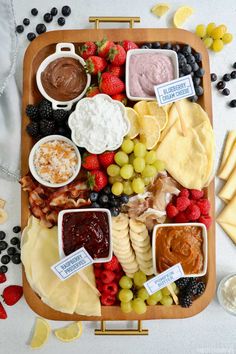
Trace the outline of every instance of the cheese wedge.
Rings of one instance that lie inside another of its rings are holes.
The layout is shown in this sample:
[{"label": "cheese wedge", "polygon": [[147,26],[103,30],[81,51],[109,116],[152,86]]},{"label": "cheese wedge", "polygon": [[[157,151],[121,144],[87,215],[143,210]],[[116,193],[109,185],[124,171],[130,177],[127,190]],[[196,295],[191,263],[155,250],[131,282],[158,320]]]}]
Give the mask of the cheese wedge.
[{"label": "cheese wedge", "polygon": [[219,174],[219,178],[224,179],[222,180],[227,180],[235,167],[236,167],[236,141],[235,141],[231,149],[227,159],[220,173]]},{"label": "cheese wedge", "polygon": [[225,203],[227,203],[232,199],[235,194],[236,196],[236,169],[235,167],[231,174],[229,178],[221,190],[218,195]]},{"label": "cheese wedge", "polygon": [[221,163],[219,170],[219,176],[221,172],[222,171],[227,159],[228,159],[231,150],[236,140],[236,130],[232,130],[234,131],[229,131],[226,141],[224,150],[222,158]]},{"label": "cheese wedge", "polygon": [[235,218],[236,212],[236,197],[235,195],[232,199],[223,210],[220,214],[217,219],[218,224],[221,226],[232,240],[232,241],[236,243],[236,216]]}]

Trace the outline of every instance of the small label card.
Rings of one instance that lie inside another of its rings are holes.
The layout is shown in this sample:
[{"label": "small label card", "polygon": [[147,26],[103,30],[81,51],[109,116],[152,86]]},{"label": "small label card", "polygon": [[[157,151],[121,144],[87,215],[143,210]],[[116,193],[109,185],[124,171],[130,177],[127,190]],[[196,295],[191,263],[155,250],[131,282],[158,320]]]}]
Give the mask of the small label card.
[{"label": "small label card", "polygon": [[183,270],[183,269],[180,263],[179,263],[175,265],[144,283],[144,285],[150,296],[159,290],[167,286],[180,278],[185,276]]},{"label": "small label card", "polygon": [[161,106],[180,100],[184,98],[190,97],[195,95],[195,91],[191,75],[186,75],[188,76],[181,77],[177,79],[158,85],[154,86],[154,88],[156,96],[159,106]]},{"label": "small label card", "polygon": [[85,249],[86,248],[82,247],[71,254],[67,256],[57,263],[52,266],[51,268],[53,271],[57,276],[62,281],[67,279],[79,271],[93,263],[93,259]]}]

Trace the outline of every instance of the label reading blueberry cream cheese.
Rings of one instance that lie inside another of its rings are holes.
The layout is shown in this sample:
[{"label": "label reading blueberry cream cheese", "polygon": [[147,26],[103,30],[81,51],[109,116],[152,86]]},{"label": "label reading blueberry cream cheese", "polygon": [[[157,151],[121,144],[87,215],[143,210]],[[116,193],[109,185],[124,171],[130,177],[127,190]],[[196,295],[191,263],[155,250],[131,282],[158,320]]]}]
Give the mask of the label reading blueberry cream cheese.
[{"label": "label reading blueberry cream cheese", "polygon": [[185,98],[190,97],[195,95],[195,91],[191,75],[186,75],[188,76],[181,77],[177,79],[158,85],[154,86],[155,93],[159,106],[162,106]]},{"label": "label reading blueberry cream cheese", "polygon": [[177,264],[169,268],[165,271],[152,278],[146,282],[145,281],[144,285],[150,296],[159,290],[167,286],[180,278],[185,276],[183,270],[183,269],[180,263]]},{"label": "label reading blueberry cream cheese", "polygon": [[67,279],[84,268],[92,264],[93,263],[93,259],[85,249],[86,248],[82,247],[81,248],[72,253],[57,263],[52,266],[51,268],[53,271],[57,276],[62,281]]}]

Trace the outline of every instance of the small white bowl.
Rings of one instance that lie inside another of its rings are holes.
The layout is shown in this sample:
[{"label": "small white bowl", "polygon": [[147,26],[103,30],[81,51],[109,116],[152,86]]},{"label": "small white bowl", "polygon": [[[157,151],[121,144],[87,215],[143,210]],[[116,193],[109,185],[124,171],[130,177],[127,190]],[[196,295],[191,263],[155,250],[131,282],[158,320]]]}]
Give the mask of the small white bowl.
[{"label": "small white bowl", "polygon": [[91,75],[87,72],[87,83],[84,89],[80,95],[73,99],[68,101],[58,101],[49,96],[46,91],[45,91],[41,81],[41,74],[50,63],[55,60],[60,58],[67,57],[73,58],[77,60],[85,67],[85,63],[84,59],[75,53],[75,46],[71,43],[58,43],[56,46],[56,52],[51,55],[47,57],[40,65],[37,71],[36,76],[36,80],[38,88],[41,94],[48,100],[52,103],[52,109],[59,109],[70,110],[73,104],[83,97],[85,95],[86,91],[90,84],[91,80]]},{"label": "small white bowl", "polygon": [[[69,139],[60,135],[50,135],[41,139],[35,144],[31,150],[29,157],[29,168],[31,173],[36,180],[41,184],[47,187],[56,188],[62,187],[70,183],[76,178],[79,173],[81,166],[81,156],[79,151],[76,145]],[[73,147],[76,153],[78,161],[74,174],[65,182],[56,184],[51,183],[46,181],[39,176],[35,167],[34,163],[34,159],[35,153],[40,146],[42,144],[46,142],[52,141],[56,141],[55,140],[61,141],[67,143]]]},{"label": "small white bowl", "polygon": [[101,212],[106,213],[108,217],[109,237],[109,252],[108,257],[104,258],[100,258],[94,259],[93,263],[104,263],[109,262],[112,258],[112,251],[113,253],[112,246],[112,229],[111,227],[112,223],[111,214],[109,210],[104,208],[86,208],[82,209],[71,209],[60,211],[58,215],[58,238],[59,256],[62,260],[65,256],[66,258],[63,248],[63,233],[62,226],[63,216],[67,213],[71,213],[92,212]]},{"label": "small white bowl", "polygon": [[219,303],[224,310],[230,314],[236,316],[236,311],[234,311],[227,307],[224,301],[222,294],[222,288],[226,282],[227,281],[232,278],[235,277],[236,277],[236,273],[231,273],[223,278],[220,282],[217,289],[217,296]]},{"label": "small white bowl", "polygon": [[174,223],[168,224],[158,224],[154,227],[152,235],[152,252],[153,264],[154,274],[160,274],[157,270],[156,261],[156,231],[161,227],[169,227],[190,226],[197,226],[202,228],[203,246],[203,255],[204,261],[203,268],[202,272],[195,274],[186,274],[185,277],[198,277],[203,276],[206,274],[208,261],[208,245],[207,234],[207,230],[205,225],[201,223],[180,223],[172,224]]},{"label": "small white bowl", "polygon": [[134,101],[145,100],[145,101],[156,100],[156,96],[148,97],[142,97],[132,96],[130,92],[129,82],[130,76],[130,70],[129,72],[130,66],[130,59],[132,55],[139,54],[144,54],[144,55],[149,53],[154,54],[162,54],[167,56],[171,59],[174,69],[174,76],[173,80],[178,78],[179,77],[178,58],[178,57],[175,51],[166,49],[132,49],[127,52],[126,63],[125,79],[126,85],[126,94],[129,99]]}]

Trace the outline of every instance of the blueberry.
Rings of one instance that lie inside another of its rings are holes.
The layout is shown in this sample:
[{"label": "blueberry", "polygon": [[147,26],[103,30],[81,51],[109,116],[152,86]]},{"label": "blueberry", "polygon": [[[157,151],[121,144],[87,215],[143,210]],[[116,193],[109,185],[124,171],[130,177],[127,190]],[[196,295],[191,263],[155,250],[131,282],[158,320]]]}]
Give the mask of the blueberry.
[{"label": "blueberry", "polygon": [[119,207],[120,205],[120,200],[116,198],[117,199],[110,200],[110,205],[113,207]]},{"label": "blueberry", "polygon": [[0,251],[4,250],[8,247],[8,243],[5,241],[0,241]]},{"label": "blueberry", "polygon": [[19,238],[15,237],[13,237],[10,241],[11,244],[14,245],[18,245],[20,242]]},{"label": "blueberry", "polygon": [[20,25],[16,26],[16,32],[18,33],[22,33],[24,30],[24,26],[23,25]]},{"label": "blueberry", "polygon": [[58,23],[58,25],[63,26],[65,24],[65,20],[64,17],[59,17],[57,21]]},{"label": "blueberry", "polygon": [[188,100],[192,102],[197,102],[198,98],[198,97],[199,96],[195,95],[188,98]]},{"label": "blueberry", "polygon": [[124,194],[124,196],[123,194],[120,198],[121,203],[127,204],[129,201],[129,196]]},{"label": "blueberry", "polygon": [[230,75],[232,79],[236,79],[236,71],[232,71]]},{"label": "blueberry", "polygon": [[36,26],[36,31],[38,34],[42,34],[42,33],[46,32],[46,26],[43,24],[41,23]]},{"label": "blueberry", "polygon": [[217,79],[217,75],[215,73],[211,73],[211,82],[215,82]]},{"label": "blueberry", "polygon": [[164,49],[166,49],[171,50],[172,48],[172,47],[171,43],[167,42],[169,43],[164,43],[162,47]]},{"label": "blueberry", "polygon": [[236,99],[234,99],[230,101],[229,106],[233,108],[235,108],[236,106]]},{"label": "blueberry", "polygon": [[178,55],[178,59],[179,61],[185,59],[185,56],[180,52],[178,52],[177,57]]},{"label": "blueberry", "polygon": [[141,48],[144,49],[152,49],[152,43],[146,43],[142,45]]},{"label": "blueberry", "polygon": [[5,265],[9,263],[10,262],[10,258],[9,255],[3,255],[1,258],[1,263]]},{"label": "blueberry", "polygon": [[221,90],[225,88],[226,84],[224,81],[219,81],[216,86],[218,90]]},{"label": "blueberry", "polygon": [[201,78],[194,76],[193,78],[193,82],[195,86],[199,86],[201,82]]},{"label": "blueberry", "polygon": [[0,240],[4,240],[6,236],[6,233],[4,231],[0,231]]},{"label": "blueberry", "polygon": [[20,253],[15,253],[12,257],[12,261],[14,264],[18,264],[21,263],[21,258]]},{"label": "blueberry", "polygon": [[50,12],[52,16],[56,16],[58,12],[58,9],[55,7],[53,7]]},{"label": "blueberry", "polygon": [[30,20],[28,18],[24,18],[23,20],[23,24],[26,26],[28,26],[30,24]]},{"label": "blueberry", "polygon": [[179,73],[179,77],[181,77],[185,76],[185,75],[181,70]]},{"label": "blueberry", "polygon": [[27,39],[30,41],[33,41],[36,37],[35,33],[31,32],[30,31],[27,35]]},{"label": "blueberry", "polygon": [[190,74],[192,78],[194,77],[194,73],[193,70]]},{"label": "blueberry", "polygon": [[197,63],[198,63],[202,61],[202,57],[201,53],[196,52],[195,54],[194,52],[194,56]]},{"label": "blueberry", "polygon": [[160,49],[161,47],[161,46],[160,42],[153,42],[152,44],[152,48],[155,49]]},{"label": "blueberry", "polygon": [[223,89],[222,94],[226,96],[230,95],[230,90],[228,88],[224,88],[226,89]]},{"label": "blueberry", "polygon": [[63,16],[69,16],[71,13],[71,8],[68,6],[63,6],[61,11]]},{"label": "blueberry", "polygon": [[97,201],[98,197],[98,193],[96,192],[91,192],[90,194],[90,198],[91,202],[93,202]]},{"label": "blueberry", "polygon": [[191,65],[192,69],[194,72],[198,71],[199,67],[199,65],[195,62],[192,64]]},{"label": "blueberry", "polygon": [[203,77],[205,73],[205,70],[203,68],[199,68],[195,73],[196,76],[199,77]]},{"label": "blueberry", "polygon": [[172,50],[176,52],[177,54],[180,50],[180,46],[177,44],[176,44],[172,46]]},{"label": "blueberry", "polygon": [[21,227],[19,226],[15,226],[14,228],[13,226],[13,231],[14,233],[18,233],[21,232]]},{"label": "blueberry", "polygon": [[99,198],[99,202],[102,206],[103,205],[105,204],[108,203],[109,199],[108,195],[104,194],[102,194]]},{"label": "blueberry", "polygon": [[118,216],[120,212],[120,210],[118,208],[114,207],[110,209],[111,215],[114,217]]},{"label": "blueberry", "polygon": [[3,273],[7,273],[8,269],[8,267],[4,265],[0,267],[0,274]]},{"label": "blueberry", "polygon": [[186,56],[189,54],[191,54],[191,46],[189,45],[184,45],[182,49],[181,50],[182,53]]},{"label": "blueberry", "polygon": [[31,11],[31,13],[33,16],[37,16],[38,12],[39,11],[35,8],[34,7]]},{"label": "blueberry", "polygon": [[188,64],[187,64],[183,67],[182,71],[185,75],[190,74],[190,73],[192,70],[191,66]]},{"label": "blueberry", "polygon": [[111,194],[111,188],[108,184],[105,188],[104,186],[103,193],[104,193],[108,195]]},{"label": "blueberry", "polygon": [[186,59],[188,64],[190,64],[190,65],[195,63],[195,57],[191,54],[187,56]]},{"label": "blueberry", "polygon": [[50,23],[52,21],[53,17],[50,13],[45,13],[43,19],[44,17],[44,21],[47,23]]},{"label": "blueberry", "polygon": [[197,96],[199,96],[203,95],[203,90],[202,86],[198,85],[200,86],[195,86],[195,92]]},{"label": "blueberry", "polygon": [[230,74],[224,74],[222,79],[227,82],[230,81],[231,77]]},{"label": "blueberry", "polygon": [[95,202],[91,204],[91,207],[94,208],[100,208],[100,204],[99,204],[96,202]]},{"label": "blueberry", "polygon": [[233,69],[234,67],[236,70],[236,61],[233,65]]},{"label": "blueberry", "polygon": [[9,247],[7,250],[7,254],[10,256],[14,255],[17,251],[15,247]]}]

